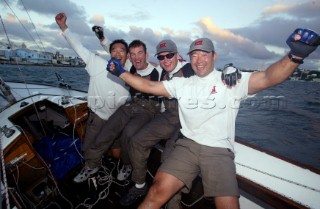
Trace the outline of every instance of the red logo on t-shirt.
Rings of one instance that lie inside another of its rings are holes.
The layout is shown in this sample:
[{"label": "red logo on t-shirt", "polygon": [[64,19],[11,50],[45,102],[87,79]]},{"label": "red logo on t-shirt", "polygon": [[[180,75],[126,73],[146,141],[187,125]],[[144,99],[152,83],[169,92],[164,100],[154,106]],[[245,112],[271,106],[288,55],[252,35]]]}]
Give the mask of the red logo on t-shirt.
[{"label": "red logo on t-shirt", "polygon": [[204,41],[200,40],[198,41],[194,44],[195,46],[200,45],[204,44],[203,43],[203,42]]},{"label": "red logo on t-shirt", "polygon": [[160,44],[160,48],[166,47],[166,43],[165,42]]},{"label": "red logo on t-shirt", "polygon": [[211,93],[212,94],[213,94],[217,93],[216,88],[216,86],[213,86]]}]

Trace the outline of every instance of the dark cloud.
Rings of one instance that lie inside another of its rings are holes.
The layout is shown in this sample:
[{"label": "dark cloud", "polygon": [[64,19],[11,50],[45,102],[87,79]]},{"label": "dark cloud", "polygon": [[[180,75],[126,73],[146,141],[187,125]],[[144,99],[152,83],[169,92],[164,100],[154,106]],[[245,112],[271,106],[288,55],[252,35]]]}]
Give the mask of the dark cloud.
[{"label": "dark cloud", "polygon": [[[229,29],[234,33],[242,36],[247,38],[258,45],[266,45],[278,47],[289,50],[286,44],[286,40],[291,33],[297,28],[307,28],[317,30],[319,30],[320,26],[319,20],[320,16],[320,1],[312,1],[307,3],[291,6],[281,10],[270,10],[262,15],[260,19],[256,20],[250,25],[246,27],[234,29]],[[314,60],[319,60],[320,56],[319,48],[309,58],[310,62],[307,62],[302,66],[314,68]],[[248,53],[250,51],[254,53],[259,52],[248,47]],[[279,57],[277,54],[275,57]],[[265,57],[267,60],[268,56]]]},{"label": "dark cloud", "polygon": [[[11,11],[3,17],[8,34],[13,41],[14,42],[19,42],[23,41],[29,48],[39,50],[43,50],[42,44],[46,45],[46,50],[50,50],[56,51],[58,50],[67,52],[70,56],[75,54],[66,43],[64,39],[61,43],[61,37],[59,34],[60,29],[55,22],[55,16],[60,12],[64,12],[67,16],[67,24],[78,37],[82,40],[84,45],[91,49],[94,45],[94,49],[98,49],[99,45],[94,34],[91,30],[91,25],[88,25],[85,8],[79,6],[68,0],[42,1],[44,0],[34,0],[30,1],[12,1],[0,2]],[[52,22],[47,25],[43,25],[36,28],[34,26],[40,23],[42,19],[37,19],[34,15],[35,12],[38,16],[52,19]],[[23,13],[24,17],[20,17],[16,14],[20,14]],[[19,12],[20,9],[23,12]],[[14,21],[11,19],[17,19]]]},{"label": "dark cloud", "polygon": [[[39,45],[43,45],[48,50],[52,52],[59,51],[64,54],[74,56],[76,55],[64,39],[59,34],[60,30],[54,20],[55,15],[60,12],[64,12],[68,16],[67,24],[77,38],[81,40],[82,44],[90,50],[96,52],[103,50],[91,29],[94,24],[101,23],[107,38],[111,41],[122,38],[129,43],[135,39],[139,39],[145,42],[147,46],[151,61],[159,62],[154,57],[155,47],[162,39],[172,39],[177,45],[180,53],[184,58],[188,60],[187,52],[190,44],[195,38],[202,37],[210,37],[215,43],[218,54],[217,68],[229,62],[248,68],[263,68],[281,57],[270,50],[269,46],[277,47],[284,50],[288,50],[285,41],[290,33],[296,28],[300,27],[316,29],[319,30],[320,2],[316,1],[285,7],[273,8],[269,8],[262,14],[260,18],[255,20],[249,25],[245,27],[234,29],[210,29],[207,25],[200,21],[191,26],[194,31],[198,31],[197,37],[185,31],[178,32],[173,29],[162,29],[162,31],[156,31],[152,28],[138,27],[137,22],[145,21],[152,18],[152,14],[150,14],[142,8],[138,9],[133,7],[132,11],[127,12],[122,15],[118,13],[108,16],[128,25],[128,32],[116,27],[104,24],[104,19],[94,19],[94,17],[89,17],[84,8],[68,0],[57,0],[53,1],[35,0],[29,1],[8,0],[4,1],[0,1],[1,6],[7,7],[6,3],[15,10],[1,15],[6,25],[7,32],[14,43],[21,44],[22,40],[28,46],[37,47],[33,40],[34,38]],[[31,19],[26,16],[20,17],[19,21],[10,21],[18,9],[29,12]],[[311,55],[309,61],[305,62],[304,66],[316,64],[320,57],[319,49]],[[40,25],[42,21],[38,17],[42,17],[52,19],[52,21],[46,25]],[[1,42],[5,41],[5,37],[0,36]],[[38,25],[35,30],[33,24]],[[228,31],[227,35],[223,34]]]},{"label": "dark cloud", "polygon": [[81,19],[85,19],[85,9],[82,7],[80,7],[76,4],[68,0],[59,0],[49,1],[37,0],[34,0],[30,1],[18,1],[18,5],[23,12],[25,9],[29,11],[33,11],[39,14],[41,14],[45,16],[54,16],[58,13],[60,12],[64,12],[68,14],[69,16],[76,17]]},{"label": "dark cloud", "polygon": [[320,15],[319,10],[320,12],[320,1],[309,1],[311,2],[302,3],[293,5],[286,8],[282,10],[269,10],[265,12],[265,14],[266,16],[271,15],[286,14],[292,17],[292,18],[303,19],[315,20],[319,20]]}]

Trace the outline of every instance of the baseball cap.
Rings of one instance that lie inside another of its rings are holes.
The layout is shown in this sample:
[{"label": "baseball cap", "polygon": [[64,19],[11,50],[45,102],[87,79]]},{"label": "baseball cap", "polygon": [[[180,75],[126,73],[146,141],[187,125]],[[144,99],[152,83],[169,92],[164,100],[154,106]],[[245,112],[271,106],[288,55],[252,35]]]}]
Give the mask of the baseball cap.
[{"label": "baseball cap", "polygon": [[201,50],[207,52],[212,52],[214,51],[214,47],[213,43],[210,39],[206,38],[201,38],[197,39],[191,43],[190,48],[188,53],[189,55],[192,51],[197,50]]},{"label": "baseball cap", "polygon": [[156,55],[162,52],[177,52],[177,47],[175,43],[171,40],[163,40],[161,41],[160,41],[156,48],[156,52],[155,56]]}]

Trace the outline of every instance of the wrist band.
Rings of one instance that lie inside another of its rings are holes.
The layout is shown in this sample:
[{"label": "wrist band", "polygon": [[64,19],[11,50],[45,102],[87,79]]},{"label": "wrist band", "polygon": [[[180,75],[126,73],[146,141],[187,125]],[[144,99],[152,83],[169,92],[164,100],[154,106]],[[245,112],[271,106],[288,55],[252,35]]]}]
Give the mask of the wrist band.
[{"label": "wrist band", "polygon": [[293,62],[299,64],[303,64],[304,63],[303,59],[294,58],[290,52],[288,55],[288,58]]}]

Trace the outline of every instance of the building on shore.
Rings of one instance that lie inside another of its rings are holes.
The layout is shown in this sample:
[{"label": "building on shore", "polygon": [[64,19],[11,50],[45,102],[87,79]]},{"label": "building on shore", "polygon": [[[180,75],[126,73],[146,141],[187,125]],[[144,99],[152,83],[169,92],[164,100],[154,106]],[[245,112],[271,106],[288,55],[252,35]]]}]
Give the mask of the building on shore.
[{"label": "building on shore", "polygon": [[74,57],[66,57],[58,52],[56,52],[56,54],[49,52],[39,52],[35,50],[31,50],[26,48],[20,48],[18,49],[0,49],[0,63],[7,64],[19,63],[20,64],[28,64],[33,65],[31,64],[40,65],[54,65],[75,66],[85,66],[85,64],[81,58],[77,57],[73,58]]}]

